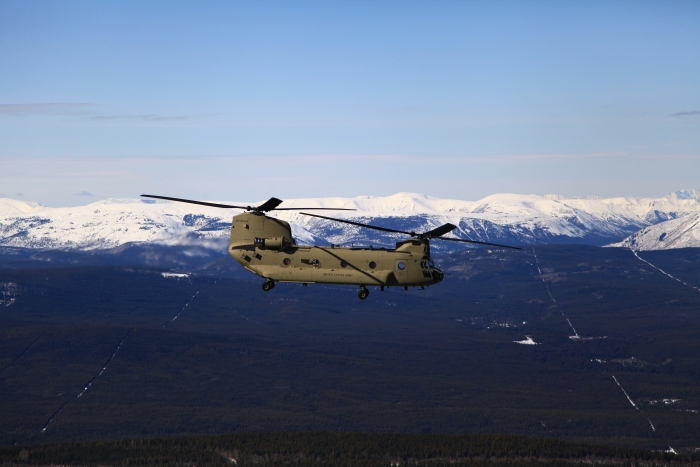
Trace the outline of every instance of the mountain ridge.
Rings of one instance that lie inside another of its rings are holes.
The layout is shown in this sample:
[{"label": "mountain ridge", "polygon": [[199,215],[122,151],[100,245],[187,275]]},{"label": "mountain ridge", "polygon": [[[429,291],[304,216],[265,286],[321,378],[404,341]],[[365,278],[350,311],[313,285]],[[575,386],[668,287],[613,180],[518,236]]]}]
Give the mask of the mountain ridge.
[{"label": "mountain ridge", "polygon": [[[345,218],[409,231],[424,231],[449,222],[459,227],[448,236],[481,241],[510,244],[577,243],[600,245],[618,242],[641,229],[665,221],[700,212],[700,194],[695,190],[681,190],[660,198],[567,198],[556,195],[495,194],[476,201],[443,199],[422,194],[405,192],[383,197],[369,196],[289,199],[284,201],[283,207],[317,207],[358,209],[327,214],[332,217]],[[132,243],[153,243],[167,245],[208,244],[215,249],[227,240],[231,217],[241,211],[141,198],[111,198],[76,207],[51,208],[36,203],[3,198],[0,202],[0,246],[36,249],[81,250],[109,249]],[[276,211],[269,214],[290,222],[295,237],[299,243],[365,244],[370,243],[391,246],[400,236],[306,216],[296,211]],[[238,205],[256,205],[264,202],[250,203],[217,201],[222,203]],[[446,248],[444,241],[438,248]]]},{"label": "mountain ridge", "polygon": [[690,213],[675,219],[668,220],[651,226],[645,227],[621,241],[607,246],[628,248],[639,251],[644,251],[700,247],[700,213]]}]

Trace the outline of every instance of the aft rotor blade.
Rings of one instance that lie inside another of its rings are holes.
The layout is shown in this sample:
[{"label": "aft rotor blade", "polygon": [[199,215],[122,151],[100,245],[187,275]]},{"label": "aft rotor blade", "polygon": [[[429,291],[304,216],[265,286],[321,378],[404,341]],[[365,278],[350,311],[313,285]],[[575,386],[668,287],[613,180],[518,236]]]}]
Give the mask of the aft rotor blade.
[{"label": "aft rotor blade", "polygon": [[346,220],[333,218],[324,216],[306,213],[299,213],[301,214],[324,219],[338,222],[345,223],[362,227],[386,232],[395,233],[400,233],[408,235],[415,236],[415,233],[375,226],[370,225]]},{"label": "aft rotor blade", "polygon": [[470,243],[485,245],[512,249],[521,250],[521,248],[517,247],[491,243],[476,241],[463,239],[451,238],[439,237],[434,238],[438,240],[452,241]]},{"label": "aft rotor blade", "polygon": [[446,234],[458,227],[450,223],[447,223],[430,231],[420,234],[421,237],[428,238],[436,238]]},{"label": "aft rotor blade", "polygon": [[141,196],[143,197],[159,199],[186,203],[207,206],[220,208],[231,209],[231,208],[238,209],[253,209],[249,206],[236,206],[223,204],[213,203],[191,200],[177,198],[152,195],[142,194]]}]

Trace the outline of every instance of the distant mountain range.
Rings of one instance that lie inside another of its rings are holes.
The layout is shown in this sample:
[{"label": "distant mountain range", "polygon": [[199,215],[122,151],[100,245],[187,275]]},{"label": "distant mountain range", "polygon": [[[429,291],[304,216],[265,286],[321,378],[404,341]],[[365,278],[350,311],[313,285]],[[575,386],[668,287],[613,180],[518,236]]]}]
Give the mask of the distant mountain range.
[{"label": "distant mountain range", "polygon": [[[448,222],[459,226],[449,236],[480,241],[518,245],[553,243],[571,243],[624,246],[645,249],[699,246],[698,221],[700,214],[700,193],[694,190],[682,190],[660,198],[566,198],[554,195],[497,194],[475,201],[441,199],[415,193],[401,193],[384,197],[286,199],[281,207],[321,207],[352,208],[358,211],[328,211],[325,215],[405,230],[424,231]],[[107,199],[79,207],[49,208],[40,204],[0,198],[0,246],[37,250],[91,251],[112,249],[137,244],[150,244],[218,249],[227,241],[232,216],[241,212],[180,203],[142,199]],[[400,236],[305,216],[295,211],[279,211],[272,214],[291,223],[295,239],[302,244],[375,245],[392,246]],[[456,248],[455,242],[433,242],[436,249]],[[219,201],[226,204],[247,205],[261,204],[227,201]],[[689,234],[695,241],[685,239]]]}]

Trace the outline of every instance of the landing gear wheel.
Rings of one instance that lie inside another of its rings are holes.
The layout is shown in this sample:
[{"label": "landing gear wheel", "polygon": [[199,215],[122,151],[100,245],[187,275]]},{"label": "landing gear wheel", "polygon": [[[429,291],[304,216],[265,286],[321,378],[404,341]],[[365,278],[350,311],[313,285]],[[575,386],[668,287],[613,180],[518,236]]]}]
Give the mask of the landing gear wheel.
[{"label": "landing gear wheel", "polygon": [[275,285],[273,281],[267,281],[263,283],[262,287],[263,291],[267,292],[268,291],[274,288],[274,284]]},{"label": "landing gear wheel", "polygon": [[369,289],[368,291],[365,287],[361,287],[360,291],[358,292],[358,296],[361,300],[365,300],[368,297],[369,293]]}]

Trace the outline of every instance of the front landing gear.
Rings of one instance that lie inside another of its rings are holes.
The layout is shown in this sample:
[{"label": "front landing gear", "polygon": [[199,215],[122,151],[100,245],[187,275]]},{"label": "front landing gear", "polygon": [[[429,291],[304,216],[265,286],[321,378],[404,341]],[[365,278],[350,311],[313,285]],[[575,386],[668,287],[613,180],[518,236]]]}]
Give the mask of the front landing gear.
[{"label": "front landing gear", "polygon": [[270,280],[269,280],[264,283],[263,283],[262,287],[263,291],[267,292],[274,288],[275,284],[274,281]]},{"label": "front landing gear", "polygon": [[369,295],[369,291],[365,286],[361,286],[359,293],[358,291],[358,296],[361,300],[365,300]]}]

